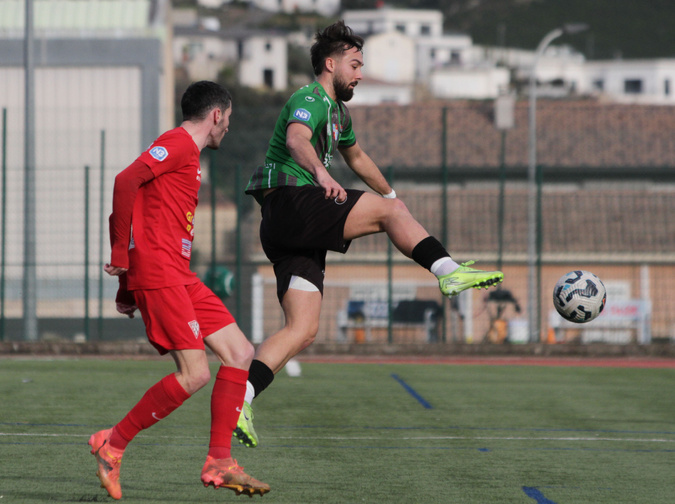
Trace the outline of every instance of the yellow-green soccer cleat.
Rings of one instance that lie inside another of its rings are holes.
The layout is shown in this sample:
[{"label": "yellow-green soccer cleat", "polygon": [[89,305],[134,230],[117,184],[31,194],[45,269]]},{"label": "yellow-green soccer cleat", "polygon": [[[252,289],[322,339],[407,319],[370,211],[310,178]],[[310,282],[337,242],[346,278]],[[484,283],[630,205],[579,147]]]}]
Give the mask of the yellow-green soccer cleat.
[{"label": "yellow-green soccer cleat", "polygon": [[251,406],[248,402],[244,401],[241,413],[237,423],[237,427],[234,431],[234,436],[243,444],[248,447],[255,448],[258,444],[258,437],[253,426],[253,418],[254,418]]},{"label": "yellow-green soccer cleat", "polygon": [[452,272],[446,275],[439,277],[439,287],[444,296],[452,297],[467,289],[472,288],[480,289],[484,287],[487,288],[502,282],[504,276],[501,271],[483,271],[474,269],[469,267],[475,261],[469,261],[464,263]]}]

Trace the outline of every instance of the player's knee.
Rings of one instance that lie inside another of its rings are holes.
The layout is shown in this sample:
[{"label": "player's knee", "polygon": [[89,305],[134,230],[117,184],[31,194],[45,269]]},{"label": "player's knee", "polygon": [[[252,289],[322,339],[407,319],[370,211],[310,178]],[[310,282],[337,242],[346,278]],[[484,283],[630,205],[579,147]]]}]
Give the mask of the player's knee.
[{"label": "player's knee", "polygon": [[188,373],[181,373],[179,380],[188,394],[192,395],[202,388],[210,382],[211,376],[209,367],[195,369]]},{"label": "player's knee", "polygon": [[318,322],[314,325],[308,326],[304,332],[303,336],[303,340],[301,344],[303,349],[311,345],[315,340],[318,333]]},{"label": "player's knee", "polygon": [[390,216],[392,215],[394,216],[409,215],[410,212],[405,204],[402,200],[397,198],[393,199],[387,200],[390,204],[390,210],[386,213]]},{"label": "player's knee", "polygon": [[205,386],[208,385],[211,379],[211,373],[207,371],[201,374],[198,378],[198,384],[200,389]]},{"label": "player's knee", "polygon": [[376,214],[380,230],[386,230],[388,224],[393,224],[407,218],[411,215],[406,205],[400,199],[396,198],[397,199],[383,199],[380,203],[380,209]]},{"label": "player's knee", "polygon": [[210,370],[208,368],[204,368],[194,375],[194,383],[197,388],[200,389],[205,386],[210,382],[211,376]]},{"label": "player's knee", "polygon": [[246,344],[241,344],[231,349],[229,363],[227,364],[244,369],[248,367],[253,359],[254,358],[255,350],[254,346],[249,342],[247,340]]}]

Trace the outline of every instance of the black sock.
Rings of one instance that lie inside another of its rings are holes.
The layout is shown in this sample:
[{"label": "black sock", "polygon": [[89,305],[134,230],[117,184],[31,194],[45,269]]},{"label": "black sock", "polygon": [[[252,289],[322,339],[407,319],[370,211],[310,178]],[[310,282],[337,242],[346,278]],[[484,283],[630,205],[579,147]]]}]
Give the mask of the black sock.
[{"label": "black sock", "polygon": [[255,395],[256,397],[270,385],[274,378],[274,372],[265,364],[258,360],[254,359],[249,368],[249,373],[248,380],[252,385],[255,391]]},{"label": "black sock", "polygon": [[445,257],[449,257],[449,253],[437,239],[431,236],[430,236],[420,241],[413,249],[411,256],[413,260],[425,268],[429,270],[435,261]]}]

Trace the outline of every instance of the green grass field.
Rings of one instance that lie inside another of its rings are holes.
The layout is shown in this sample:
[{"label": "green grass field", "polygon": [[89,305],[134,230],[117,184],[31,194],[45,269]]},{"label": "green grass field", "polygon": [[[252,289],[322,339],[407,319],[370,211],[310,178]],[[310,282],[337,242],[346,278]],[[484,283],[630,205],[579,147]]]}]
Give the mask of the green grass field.
[{"label": "green grass field", "polygon": [[[301,378],[289,378],[283,371],[254,405],[261,444],[256,450],[235,446],[233,454],[249,473],[271,485],[273,491],[261,498],[264,503],[594,503],[673,503],[675,492],[675,369],[395,364],[303,364]],[[113,502],[99,486],[87,441],[91,433],[117,422],[151,385],[173,370],[173,361],[115,361],[88,359],[28,360],[0,359],[0,503],[85,502]],[[126,451],[121,476],[124,503],[201,503],[249,500],[232,492],[202,487],[199,478],[208,443],[210,390],[203,389],[163,422],[140,434]]]}]

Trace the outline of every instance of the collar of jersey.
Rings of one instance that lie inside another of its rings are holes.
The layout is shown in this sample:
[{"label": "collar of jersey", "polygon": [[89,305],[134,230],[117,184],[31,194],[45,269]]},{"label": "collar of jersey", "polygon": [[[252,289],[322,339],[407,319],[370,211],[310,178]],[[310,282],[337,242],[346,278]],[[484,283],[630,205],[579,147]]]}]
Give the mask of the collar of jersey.
[{"label": "collar of jersey", "polygon": [[331,104],[336,105],[338,105],[337,104],[336,100],[333,100],[327,93],[323,87],[318,81],[314,81],[314,84],[316,84],[316,86],[320,91],[320,95],[323,97],[327,98],[330,102]]}]

